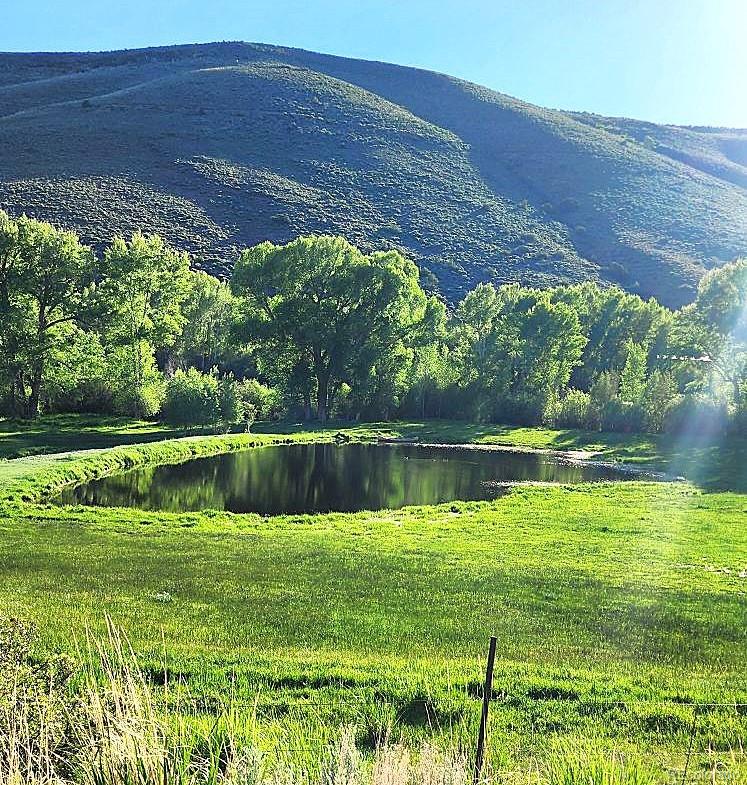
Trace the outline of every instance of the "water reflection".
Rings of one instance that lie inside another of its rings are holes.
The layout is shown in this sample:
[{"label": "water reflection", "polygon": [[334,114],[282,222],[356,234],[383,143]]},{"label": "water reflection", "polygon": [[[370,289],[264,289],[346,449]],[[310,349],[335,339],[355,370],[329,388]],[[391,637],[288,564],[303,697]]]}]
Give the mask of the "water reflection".
[{"label": "water reflection", "polygon": [[558,483],[572,483],[609,479],[626,479],[625,475],[605,467],[567,463],[548,455],[453,448],[359,444],[302,444],[259,448],[189,461],[175,465],[146,467],[67,490],[59,499],[59,503],[130,507],[178,512],[208,509],[273,514],[393,508],[416,504],[429,504],[458,500],[482,500],[495,498],[506,490],[500,483],[528,480]]}]

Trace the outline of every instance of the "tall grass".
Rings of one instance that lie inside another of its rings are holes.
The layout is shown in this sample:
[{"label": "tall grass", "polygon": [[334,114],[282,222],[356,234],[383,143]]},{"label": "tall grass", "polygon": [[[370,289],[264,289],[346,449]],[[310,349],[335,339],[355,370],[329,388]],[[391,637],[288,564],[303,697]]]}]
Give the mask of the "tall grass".
[{"label": "tall grass", "polygon": [[[255,711],[241,711],[229,706],[221,715],[208,718],[179,712],[178,700],[168,700],[171,685],[165,684],[166,701],[147,680],[127,640],[109,621],[104,642],[90,641],[81,655],[82,666],[67,679],[57,679],[55,669],[35,663],[22,639],[28,630],[17,623],[0,636],[0,652],[4,657],[0,671],[0,785],[467,785],[471,782],[470,759],[462,747],[444,748],[432,743],[408,744],[387,731],[370,747],[358,747],[354,726],[329,727],[320,743],[315,728],[302,720],[283,723],[284,732],[263,733]],[[675,779],[630,749],[623,752],[580,738],[577,744],[552,746],[526,771],[489,770],[481,785],[509,782],[530,785],[650,785]],[[730,761],[722,756],[694,773],[696,782],[744,783],[744,752],[732,750]]]},{"label": "tall grass", "polygon": [[384,741],[366,756],[357,747],[354,727],[341,727],[317,752],[314,760],[298,752],[307,752],[303,730],[299,727],[297,735],[281,737],[275,748],[268,751],[255,737],[255,716],[229,710],[205,725],[165,708],[155,696],[124,636],[109,622],[105,641],[90,643],[73,692],[69,683],[64,691],[51,684],[46,692],[37,678],[30,690],[23,655],[16,661],[10,683],[2,694],[0,717],[0,785],[202,785],[378,785],[465,785],[468,774],[465,758],[426,746],[413,751],[399,743]]}]

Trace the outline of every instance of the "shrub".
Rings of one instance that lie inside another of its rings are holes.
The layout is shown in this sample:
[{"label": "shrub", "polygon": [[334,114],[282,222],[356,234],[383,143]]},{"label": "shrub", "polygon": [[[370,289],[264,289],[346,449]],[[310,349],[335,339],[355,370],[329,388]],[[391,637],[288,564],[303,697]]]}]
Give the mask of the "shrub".
[{"label": "shrub", "polygon": [[202,373],[193,367],[185,371],[180,370],[168,381],[162,411],[163,420],[170,424],[185,427],[221,426],[226,432],[233,425],[245,419],[245,409],[241,394],[241,387],[231,374],[220,378],[215,371],[208,374]]},{"label": "shrub", "polygon": [[266,386],[255,379],[244,379],[239,386],[239,395],[243,406],[252,405],[255,418],[261,420],[278,419],[283,412],[282,396],[276,388]]},{"label": "shrub", "polygon": [[677,384],[673,374],[657,371],[653,372],[647,381],[642,397],[642,406],[644,413],[645,427],[647,431],[656,433],[662,431],[666,420],[672,407],[677,404],[679,397]]},{"label": "shrub", "polygon": [[547,402],[543,399],[524,393],[508,398],[502,398],[497,401],[493,417],[495,421],[531,426],[540,424],[544,418],[544,413],[547,407]]},{"label": "shrub", "polygon": [[168,382],[162,410],[163,419],[170,424],[180,426],[205,426],[218,423],[221,419],[221,398],[219,381],[214,375],[201,373],[193,368],[186,371],[179,370]]},{"label": "shrub", "polygon": [[680,433],[687,432],[693,435],[703,434],[708,435],[721,433],[726,429],[729,418],[728,407],[724,404],[715,403],[709,400],[693,396],[684,396],[671,407],[663,423],[663,430],[669,433]]},{"label": "shrub", "polygon": [[606,403],[601,412],[601,430],[626,433],[641,432],[644,428],[645,414],[641,405],[616,399]]},{"label": "shrub", "polygon": [[139,386],[121,386],[116,389],[113,396],[113,406],[115,413],[127,416],[140,417],[148,419],[156,416],[160,411],[164,400],[165,388],[163,377],[160,373],[155,373]]},{"label": "shrub", "polygon": [[590,394],[576,389],[571,389],[559,403],[554,411],[553,423],[557,426],[565,428],[571,428],[588,429],[594,427],[595,420],[592,416],[591,398]]}]

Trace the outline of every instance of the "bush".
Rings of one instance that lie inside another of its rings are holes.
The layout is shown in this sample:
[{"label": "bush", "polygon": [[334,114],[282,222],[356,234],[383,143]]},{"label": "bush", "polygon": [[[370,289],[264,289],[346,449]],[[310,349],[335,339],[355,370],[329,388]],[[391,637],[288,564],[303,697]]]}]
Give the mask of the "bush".
[{"label": "bush", "polygon": [[668,412],[663,424],[663,430],[669,433],[680,433],[687,432],[693,435],[709,435],[721,433],[725,430],[729,421],[729,414],[727,406],[694,396],[684,396],[672,406]]},{"label": "bush", "polygon": [[162,374],[158,373],[150,377],[140,387],[130,386],[120,386],[114,391],[113,400],[113,406],[115,413],[121,415],[148,419],[156,416],[161,409],[163,403],[165,390]]},{"label": "bush", "polygon": [[192,427],[221,426],[226,432],[233,425],[245,419],[245,409],[241,394],[241,387],[231,374],[218,379],[216,372],[205,374],[194,368],[190,368],[186,371],[179,370],[167,383],[162,412],[163,419],[167,423],[188,428]]},{"label": "bush", "polygon": [[255,418],[260,420],[279,419],[283,412],[282,396],[278,390],[264,385],[255,379],[245,379],[239,385],[239,396],[244,407],[252,405]]},{"label": "bush", "polygon": [[169,424],[188,427],[213,425],[221,421],[221,396],[219,380],[213,375],[201,373],[193,368],[186,371],[179,371],[168,381],[162,411],[163,419]]},{"label": "bush", "polygon": [[621,401],[617,399],[607,402],[601,413],[601,429],[607,431],[629,433],[640,432],[644,430],[645,418],[645,413],[641,405],[634,403]]},{"label": "bush", "polygon": [[519,394],[511,398],[503,398],[498,401],[495,408],[493,418],[497,422],[503,422],[529,426],[538,425],[543,421],[546,401],[528,394]]},{"label": "bush", "polygon": [[590,394],[576,389],[571,389],[555,408],[553,419],[553,425],[565,428],[589,429],[594,427],[595,419],[592,415],[591,398]]}]

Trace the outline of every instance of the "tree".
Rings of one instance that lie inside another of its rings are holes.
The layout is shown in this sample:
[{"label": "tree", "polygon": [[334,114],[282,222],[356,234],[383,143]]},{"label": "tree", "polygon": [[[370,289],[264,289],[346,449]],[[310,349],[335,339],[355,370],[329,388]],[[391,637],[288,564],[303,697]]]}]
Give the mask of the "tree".
[{"label": "tree", "polygon": [[189,290],[189,255],[170,249],[158,235],[145,236],[136,232],[130,242],[118,237],[105,252],[104,261],[105,280],[102,284],[107,309],[104,317],[106,342],[117,354],[121,368],[121,384],[125,387],[128,415],[145,416],[152,407],[148,405],[149,387],[156,385],[154,356],[156,352],[172,349],[181,335],[185,321],[182,306]]},{"label": "tree", "polygon": [[646,429],[650,432],[659,432],[663,430],[669,414],[679,399],[677,383],[674,377],[670,372],[655,370],[647,380],[641,403],[644,411]]},{"label": "tree", "polygon": [[636,404],[641,401],[646,386],[647,368],[647,354],[645,349],[642,345],[629,341],[627,345],[627,355],[624,367],[620,375],[619,386],[619,399],[625,403]]},{"label": "tree", "polygon": [[458,306],[452,325],[453,354],[461,369],[461,385],[479,420],[491,415],[502,417],[539,420],[550,402],[559,400],[568,383],[572,370],[579,363],[585,342],[575,310],[565,302],[553,302],[549,292],[508,285],[497,290],[491,285],[481,284],[469,293]]},{"label": "tree", "polygon": [[184,299],[181,306],[183,321],[183,329],[174,346],[174,354],[182,366],[193,366],[205,372],[218,365],[219,361],[227,357],[229,350],[229,340],[233,316],[234,299],[228,285],[213,276],[201,271],[191,271],[187,276]]},{"label": "tree", "polygon": [[572,379],[573,384],[588,390],[596,378],[605,371],[620,372],[627,358],[627,343],[631,341],[647,346],[652,359],[663,352],[663,344],[671,319],[671,312],[652,299],[645,301],[636,295],[625,292],[617,287],[602,289],[592,281],[583,284],[553,289],[551,295],[554,302],[563,302],[571,306],[578,316],[582,332],[588,339],[579,365],[575,368]]},{"label": "tree", "polygon": [[[508,386],[509,380],[506,363],[501,360],[501,354],[508,360],[509,353],[506,349],[507,336],[495,328],[502,312],[497,290],[492,284],[478,284],[459,304],[448,327],[449,339],[454,366],[458,371],[458,385],[464,393],[465,405],[478,420],[483,420],[488,414],[490,404],[498,390]],[[502,346],[496,346],[499,334],[502,340]]]},{"label": "tree", "polygon": [[747,258],[708,272],[701,280],[695,302],[678,313],[676,334],[680,341],[679,351],[689,354],[725,382],[729,387],[734,405],[739,409],[743,405],[747,381]]},{"label": "tree", "polygon": [[83,320],[94,299],[95,258],[90,249],[82,245],[76,234],[57,229],[50,224],[23,217],[14,222],[3,212],[0,216],[0,311],[4,326],[2,343],[5,371],[10,378],[13,398],[23,416],[35,417],[39,414],[43,385],[50,360],[74,323]]},{"label": "tree", "polygon": [[417,267],[396,251],[380,252],[365,255],[341,237],[312,236],[300,238],[282,247],[266,242],[242,252],[234,270],[231,287],[235,295],[242,298],[242,323],[244,335],[252,336],[283,362],[286,377],[299,381],[316,400],[316,416],[323,421],[327,419],[342,385],[346,383],[354,390],[370,382],[372,374],[391,374],[397,370],[389,365],[392,358],[400,357],[397,366],[401,364],[401,349],[419,340],[436,309],[419,285]]},{"label": "tree", "polygon": [[587,339],[583,334],[577,314],[571,306],[561,302],[553,303],[550,292],[531,291],[527,294],[518,298],[512,315],[518,326],[521,343],[521,348],[516,363],[514,389],[524,393],[529,399],[537,402],[540,413],[544,413],[545,407],[559,399],[567,388],[573,370],[580,362]]}]

